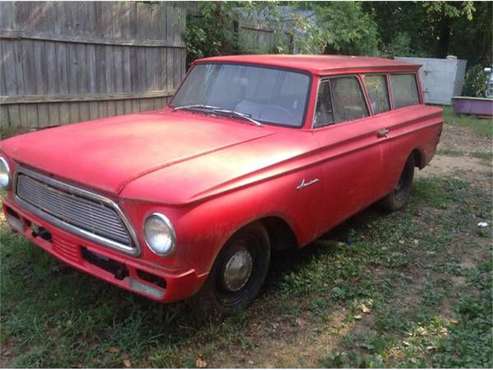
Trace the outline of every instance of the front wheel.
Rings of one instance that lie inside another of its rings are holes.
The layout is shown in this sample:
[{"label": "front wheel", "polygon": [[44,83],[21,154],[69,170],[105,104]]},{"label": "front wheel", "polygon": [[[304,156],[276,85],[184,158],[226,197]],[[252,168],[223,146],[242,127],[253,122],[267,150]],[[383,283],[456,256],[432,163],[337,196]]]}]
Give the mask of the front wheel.
[{"label": "front wheel", "polygon": [[229,314],[243,310],[255,299],[264,283],[269,269],[271,252],[269,238],[265,228],[260,224],[256,223],[245,227],[234,235],[227,243],[218,255],[207,280],[197,297],[200,310],[208,313]]},{"label": "front wheel", "polygon": [[415,162],[414,157],[411,155],[406,162],[398,182],[393,191],[386,196],[381,202],[383,208],[389,211],[395,211],[401,209],[407,202],[410,196],[414,176]]}]

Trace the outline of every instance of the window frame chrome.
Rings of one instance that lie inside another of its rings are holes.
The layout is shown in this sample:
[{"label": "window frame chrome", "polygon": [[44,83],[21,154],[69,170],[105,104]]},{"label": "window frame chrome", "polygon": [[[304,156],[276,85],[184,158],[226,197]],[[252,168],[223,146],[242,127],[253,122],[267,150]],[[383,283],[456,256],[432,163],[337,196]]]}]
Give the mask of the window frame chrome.
[{"label": "window frame chrome", "polygon": [[[17,164],[14,179],[12,184],[14,199],[20,206],[26,209],[35,215],[59,228],[96,243],[135,257],[140,256],[141,250],[134,228],[117,203],[111,199],[99,194],[78,187],[29,169]],[[124,226],[128,232],[131,245],[126,245],[93,233],[75,226],[57,218],[25,201],[17,195],[17,184],[19,174],[24,174],[57,189],[97,202],[102,203],[115,211],[120,218]]]},{"label": "window frame chrome", "polygon": [[[372,116],[372,112],[370,108],[369,102],[365,93],[365,88],[361,73],[351,73],[347,74],[337,74],[324,76],[320,76],[316,92],[316,97],[314,109],[311,126],[311,130],[318,130],[337,125],[351,122],[356,121],[360,119],[364,119]],[[315,119],[316,109],[318,102],[319,97],[320,85],[325,82],[329,83],[331,103],[333,112],[334,115],[333,92],[332,86],[331,84],[331,80],[339,78],[349,78],[347,77],[353,78],[357,81],[366,111],[367,115],[362,117],[350,120],[346,120],[337,122],[327,123],[317,126],[315,124]]]}]

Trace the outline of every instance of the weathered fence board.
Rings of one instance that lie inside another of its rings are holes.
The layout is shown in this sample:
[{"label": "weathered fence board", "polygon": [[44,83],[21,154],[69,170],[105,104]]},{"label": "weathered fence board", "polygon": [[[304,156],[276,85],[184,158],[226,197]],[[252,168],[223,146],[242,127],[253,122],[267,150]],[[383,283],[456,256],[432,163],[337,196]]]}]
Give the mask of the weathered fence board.
[{"label": "weathered fence board", "polygon": [[158,108],[165,105],[185,73],[185,49],[182,37],[185,27],[185,10],[181,5],[170,2],[0,2],[0,125],[16,127],[36,127],[87,120],[105,116]]}]

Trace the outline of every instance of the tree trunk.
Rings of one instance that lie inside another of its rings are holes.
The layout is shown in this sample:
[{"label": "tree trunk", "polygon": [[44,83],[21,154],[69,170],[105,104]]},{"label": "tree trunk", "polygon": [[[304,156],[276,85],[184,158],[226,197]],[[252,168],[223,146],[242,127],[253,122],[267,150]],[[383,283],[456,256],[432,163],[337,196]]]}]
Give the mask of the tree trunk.
[{"label": "tree trunk", "polygon": [[450,20],[448,17],[444,16],[441,21],[440,26],[440,31],[436,55],[437,53],[437,57],[442,58],[446,58],[448,54],[449,45],[450,37]]}]

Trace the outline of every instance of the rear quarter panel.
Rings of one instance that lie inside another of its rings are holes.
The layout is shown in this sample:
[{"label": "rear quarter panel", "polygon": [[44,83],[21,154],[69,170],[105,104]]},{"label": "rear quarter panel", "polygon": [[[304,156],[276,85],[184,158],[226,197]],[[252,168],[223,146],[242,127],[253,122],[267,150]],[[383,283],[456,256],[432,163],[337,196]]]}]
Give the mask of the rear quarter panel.
[{"label": "rear quarter panel", "polygon": [[397,183],[405,163],[410,154],[415,150],[418,150],[420,154],[420,161],[417,165],[421,168],[425,167],[431,160],[435,154],[436,148],[440,138],[443,122],[442,108],[433,106],[421,105],[415,105],[387,112],[382,119],[386,120],[386,125],[390,130],[389,135],[386,141],[386,151],[385,155],[384,174],[386,180],[388,191],[391,191]]}]

